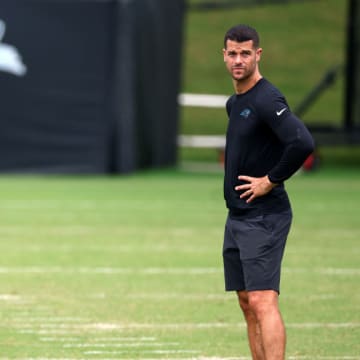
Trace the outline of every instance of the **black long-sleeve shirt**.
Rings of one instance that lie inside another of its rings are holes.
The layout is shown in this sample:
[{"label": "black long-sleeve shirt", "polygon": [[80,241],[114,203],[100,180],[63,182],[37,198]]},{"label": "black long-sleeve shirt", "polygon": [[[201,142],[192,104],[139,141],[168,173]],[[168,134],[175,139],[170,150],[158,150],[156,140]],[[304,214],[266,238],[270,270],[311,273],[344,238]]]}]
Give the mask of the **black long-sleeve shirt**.
[{"label": "black long-sleeve shirt", "polygon": [[[226,138],[225,161],[224,196],[231,214],[239,216],[254,216],[262,214],[285,211],[291,207],[285,190],[283,182],[295,173],[314,149],[314,143],[312,137],[306,127],[291,111],[284,96],[267,79],[261,78],[256,85],[244,94],[235,94],[227,100],[226,108],[229,120]],[[235,186],[244,183],[237,179],[240,174],[255,177],[261,177],[268,175],[271,182],[279,184],[264,196],[256,198],[247,205],[246,199],[240,199],[241,192],[234,190]]]}]

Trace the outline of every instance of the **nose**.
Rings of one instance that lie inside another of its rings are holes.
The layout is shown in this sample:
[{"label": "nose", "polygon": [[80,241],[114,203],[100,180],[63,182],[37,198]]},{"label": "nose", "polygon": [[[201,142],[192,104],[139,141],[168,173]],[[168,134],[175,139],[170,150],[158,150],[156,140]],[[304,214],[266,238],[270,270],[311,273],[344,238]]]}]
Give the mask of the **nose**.
[{"label": "nose", "polygon": [[242,59],[240,54],[239,54],[237,55],[236,55],[235,59],[235,63],[239,64],[240,63],[242,62]]}]

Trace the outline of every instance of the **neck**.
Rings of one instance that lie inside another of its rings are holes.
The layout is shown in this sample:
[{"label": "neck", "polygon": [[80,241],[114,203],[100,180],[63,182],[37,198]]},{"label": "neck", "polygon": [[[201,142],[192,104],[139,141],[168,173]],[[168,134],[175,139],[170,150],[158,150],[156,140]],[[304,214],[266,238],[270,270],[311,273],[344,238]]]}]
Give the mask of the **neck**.
[{"label": "neck", "polygon": [[236,95],[237,94],[242,94],[246,92],[256,85],[256,84],[262,77],[260,73],[255,74],[250,78],[239,80],[233,80],[233,83]]}]

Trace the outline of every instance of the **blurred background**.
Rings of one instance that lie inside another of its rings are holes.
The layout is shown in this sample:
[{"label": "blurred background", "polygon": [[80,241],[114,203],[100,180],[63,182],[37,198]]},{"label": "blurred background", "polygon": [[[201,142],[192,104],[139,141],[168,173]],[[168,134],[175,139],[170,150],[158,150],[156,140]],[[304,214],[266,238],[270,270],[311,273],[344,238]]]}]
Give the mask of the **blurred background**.
[{"label": "blurred background", "polygon": [[[140,168],[174,165],[176,157],[177,94],[179,90],[183,24],[185,5],[183,1],[72,1],[4,0],[0,5],[2,37],[0,61],[3,65],[0,75],[2,105],[1,116],[3,128],[0,141],[1,150],[0,170],[12,172],[93,173],[128,173]],[[164,53],[164,46],[173,42],[173,46]]]},{"label": "blurred background", "polygon": [[[228,77],[224,75],[221,53],[222,37],[231,24],[247,23],[252,25],[259,30],[264,53],[260,66],[263,75],[277,85],[287,98],[293,111],[301,118],[310,129],[317,143],[317,164],[359,165],[359,117],[357,89],[359,82],[359,42],[358,5],[353,1],[331,1],[204,1],[192,2],[187,15],[183,86],[183,90],[190,93],[231,94],[233,89]],[[205,134],[214,135],[223,134],[226,128],[226,119],[221,108],[182,107],[181,132],[185,134]],[[203,159],[211,159],[210,149],[201,148],[196,155]],[[185,158],[195,156],[193,151],[185,148],[181,151]],[[215,147],[221,143],[217,137],[207,138]],[[194,138],[184,144],[193,145],[201,138]]]},{"label": "blurred background", "polygon": [[233,25],[246,22],[259,30],[263,51],[260,67],[262,73],[284,93],[292,109],[308,126],[316,141],[316,151],[286,184],[294,212],[294,219],[283,263],[281,305],[288,333],[288,360],[359,360],[360,348],[360,245],[360,134],[360,8],[356,0],[0,0],[0,359],[31,360],[127,359],[158,360],[250,360],[245,327],[234,294],[225,293],[221,255],[226,210],[222,193],[224,134],[228,122],[223,104],[233,92],[232,82],[224,66],[222,51],[224,34]]},{"label": "blurred background", "polygon": [[356,1],[283,0],[265,1],[198,0],[72,1],[3,0],[0,5],[0,93],[1,97],[0,172],[78,173],[126,173],[146,168],[173,166],[190,161],[212,162],[221,161],[227,119],[224,112],[224,102],[233,91],[231,81],[224,69],[221,50],[224,32],[236,23],[248,23],[258,29],[264,50],[261,66],[262,73],[284,93],[293,111],[301,117],[313,134],[317,143],[317,154],[307,167],[331,162],[359,165],[359,118],[359,11]]}]

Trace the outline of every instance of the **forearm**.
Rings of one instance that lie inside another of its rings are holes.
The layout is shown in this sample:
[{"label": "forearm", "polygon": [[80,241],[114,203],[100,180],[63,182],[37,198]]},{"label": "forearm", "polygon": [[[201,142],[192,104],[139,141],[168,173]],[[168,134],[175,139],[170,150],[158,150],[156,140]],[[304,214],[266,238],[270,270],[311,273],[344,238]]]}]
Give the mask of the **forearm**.
[{"label": "forearm", "polygon": [[305,136],[303,135],[301,139],[293,142],[287,145],[279,162],[274,168],[269,171],[268,176],[269,180],[273,183],[280,183],[286,180],[292,176],[302,165],[306,159],[314,150],[314,143],[312,138],[309,133]]}]

